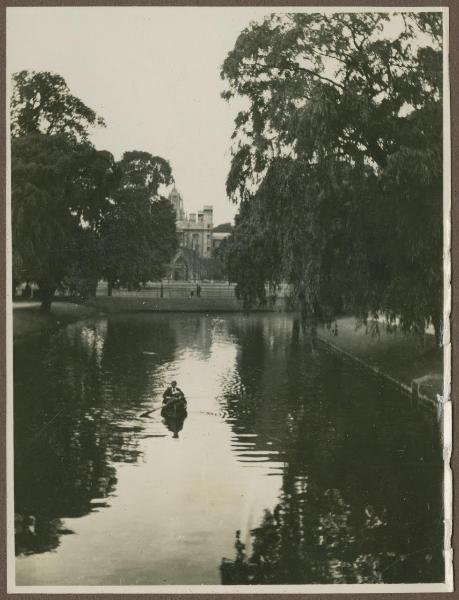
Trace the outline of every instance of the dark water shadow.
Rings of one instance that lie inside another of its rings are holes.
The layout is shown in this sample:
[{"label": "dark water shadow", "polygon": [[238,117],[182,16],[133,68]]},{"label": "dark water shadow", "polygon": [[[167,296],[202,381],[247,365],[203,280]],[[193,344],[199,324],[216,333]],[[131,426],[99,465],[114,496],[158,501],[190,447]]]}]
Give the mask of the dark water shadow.
[{"label": "dark water shadow", "polygon": [[390,583],[440,582],[444,580],[443,538],[443,466],[439,431],[434,415],[411,408],[408,398],[347,360],[312,347],[310,340],[301,337],[297,327],[274,337],[268,326],[254,319],[250,326],[233,323],[232,333],[238,341],[237,369],[224,390],[221,403],[229,417],[239,450],[245,447],[247,453],[262,453],[272,461],[284,460],[282,487],[277,505],[266,513],[258,526],[251,531],[248,540],[235,531],[235,555],[220,562],[222,584]]}]

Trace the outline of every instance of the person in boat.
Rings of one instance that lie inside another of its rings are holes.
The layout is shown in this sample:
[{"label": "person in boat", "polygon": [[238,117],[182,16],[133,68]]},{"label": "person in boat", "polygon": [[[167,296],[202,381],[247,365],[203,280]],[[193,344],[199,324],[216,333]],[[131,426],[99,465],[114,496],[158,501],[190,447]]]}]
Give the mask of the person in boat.
[{"label": "person in boat", "polygon": [[168,405],[173,402],[178,401],[182,403],[186,404],[185,396],[181,389],[177,387],[177,383],[174,379],[165,391],[163,395],[163,405]]},{"label": "person in boat", "polygon": [[163,395],[163,406],[162,404],[161,414],[168,429],[173,432],[173,438],[179,438],[178,434],[183,427],[184,421],[187,416],[187,405],[185,397],[182,391],[177,386],[176,381],[172,381],[170,386],[166,390]]}]

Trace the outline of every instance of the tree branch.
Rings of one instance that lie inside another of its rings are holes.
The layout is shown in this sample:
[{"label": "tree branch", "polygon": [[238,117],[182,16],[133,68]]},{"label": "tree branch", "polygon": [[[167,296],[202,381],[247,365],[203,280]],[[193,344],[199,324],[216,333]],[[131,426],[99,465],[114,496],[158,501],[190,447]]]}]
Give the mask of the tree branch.
[{"label": "tree branch", "polygon": [[336,87],[338,87],[344,90],[345,86],[342,84],[316,72],[312,70],[305,67],[303,67],[299,65],[293,66],[295,65],[290,65],[287,69],[294,70],[298,70],[307,73],[312,76],[320,79],[326,81]]}]

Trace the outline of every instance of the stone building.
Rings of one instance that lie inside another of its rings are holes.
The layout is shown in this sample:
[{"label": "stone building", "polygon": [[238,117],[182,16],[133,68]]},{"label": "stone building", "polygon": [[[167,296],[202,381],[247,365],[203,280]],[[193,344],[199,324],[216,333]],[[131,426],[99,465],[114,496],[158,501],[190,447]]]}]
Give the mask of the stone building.
[{"label": "stone building", "polygon": [[177,219],[176,223],[180,247],[194,250],[199,258],[211,258],[212,252],[213,207],[206,204],[200,212],[187,215],[184,210],[182,196],[174,186],[169,195],[169,200],[173,204],[176,214]]},{"label": "stone building", "polygon": [[176,225],[179,238],[179,248],[171,264],[169,278],[176,280],[203,280],[208,279],[212,280],[221,278],[222,266],[215,254],[222,241],[230,235],[229,231],[221,230],[222,224],[213,232],[213,207],[205,204],[200,212],[187,214],[184,209],[183,199],[175,185],[169,195],[169,199],[173,206],[176,214]]},{"label": "stone building", "polygon": [[171,264],[170,278],[176,280],[201,280],[211,277],[211,260],[213,249],[212,241],[213,219],[213,207],[206,205],[197,213],[191,213],[187,215],[184,209],[182,196],[174,186],[169,195],[169,199],[176,211],[176,225],[179,238],[179,248]]}]

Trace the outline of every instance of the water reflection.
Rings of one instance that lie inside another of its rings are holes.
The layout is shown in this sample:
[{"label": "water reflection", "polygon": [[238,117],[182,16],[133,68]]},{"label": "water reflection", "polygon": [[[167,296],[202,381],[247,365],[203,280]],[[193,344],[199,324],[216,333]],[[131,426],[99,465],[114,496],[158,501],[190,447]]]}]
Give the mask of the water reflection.
[{"label": "water reflection", "polygon": [[183,409],[178,411],[168,411],[167,409],[163,408],[161,412],[161,416],[163,417],[163,421],[169,431],[173,432],[173,439],[179,439],[179,433],[183,428],[184,423],[187,416],[187,410]]},{"label": "water reflection", "polygon": [[[14,359],[15,428],[15,490],[17,577],[18,584],[71,585],[242,583],[287,583],[440,581],[443,577],[441,488],[442,462],[432,418],[410,409],[404,398],[347,362],[314,347],[288,315],[258,316],[152,315],[108,316],[16,343]],[[188,415],[161,415],[162,392],[175,378],[188,399]]]},{"label": "water reflection", "polygon": [[235,537],[235,558],[221,560],[221,575],[223,584],[346,583],[381,583],[443,581],[442,466],[438,432],[432,416],[411,410],[406,400],[352,365],[331,354],[314,351],[307,339],[301,342],[298,330],[291,336],[272,336],[270,329],[255,321],[250,326],[233,324],[232,332],[241,341],[237,360],[237,386],[227,381],[224,396],[231,419],[237,456],[264,456],[276,465],[281,456],[284,464],[280,497],[274,509],[266,511],[259,525],[246,534],[237,531]]},{"label": "water reflection", "polygon": [[[157,323],[155,343],[156,355],[146,357],[141,351],[151,343],[151,333],[140,327],[135,327],[135,320],[128,323],[116,318],[82,325],[72,325],[52,335],[35,337],[15,345],[14,378],[15,410],[15,479],[16,553],[23,554],[48,551],[58,546],[61,534],[73,533],[61,525],[61,519],[80,517],[109,504],[93,500],[109,498],[117,483],[115,463],[135,463],[139,457],[139,433],[143,428],[136,419],[139,408],[148,401],[151,384],[163,364],[171,360],[175,350],[174,331],[164,322]],[[124,353],[119,351],[124,345],[131,351]],[[33,530],[24,524],[34,521]]]}]

